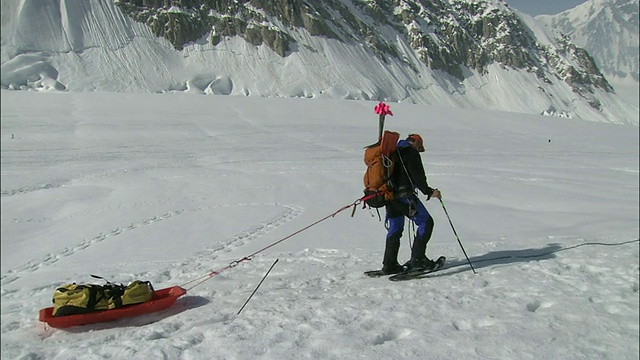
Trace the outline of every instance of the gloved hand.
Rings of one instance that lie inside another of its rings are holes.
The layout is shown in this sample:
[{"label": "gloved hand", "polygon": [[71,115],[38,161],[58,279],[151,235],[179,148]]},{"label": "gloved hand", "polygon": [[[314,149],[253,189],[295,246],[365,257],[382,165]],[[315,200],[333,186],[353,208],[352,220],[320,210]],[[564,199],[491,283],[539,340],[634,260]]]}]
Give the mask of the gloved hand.
[{"label": "gloved hand", "polygon": [[441,193],[438,189],[434,189],[430,197],[434,197],[440,199],[441,199]]}]

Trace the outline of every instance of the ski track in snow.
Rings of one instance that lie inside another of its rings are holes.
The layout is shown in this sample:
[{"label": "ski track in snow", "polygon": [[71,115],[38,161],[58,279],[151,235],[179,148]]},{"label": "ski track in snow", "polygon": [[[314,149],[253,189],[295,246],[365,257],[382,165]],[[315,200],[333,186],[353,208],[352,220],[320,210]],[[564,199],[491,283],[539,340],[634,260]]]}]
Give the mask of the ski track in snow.
[{"label": "ski track in snow", "polygon": [[194,273],[211,272],[211,260],[215,259],[222,253],[229,253],[241,247],[247,243],[268,233],[278,227],[290,221],[302,213],[304,209],[292,205],[276,204],[270,204],[284,208],[276,217],[255,225],[247,229],[242,231],[228,239],[217,243],[216,245],[195,253],[193,256],[182,262],[171,266],[164,272],[156,275],[161,277],[155,281],[166,282],[171,282],[177,279],[186,280],[193,280]]},{"label": "ski track in snow", "polygon": [[[26,264],[10,270],[0,278],[2,287],[20,279],[20,274],[33,272],[44,268],[70,256],[77,254],[91,246],[129,231],[144,227],[177,216],[195,211],[206,209],[203,207],[192,210],[180,209],[153,216],[124,226],[101,232],[92,238],[84,240],[72,248],[66,248],[54,253],[50,253],[44,258],[34,259]],[[275,204],[269,204],[283,208],[278,216],[244,230],[228,239],[217,243],[216,246],[197,253],[190,259],[182,263],[169,266],[173,269],[178,268],[183,269],[187,266],[198,269],[204,268],[221,253],[230,252],[242,246],[246,243],[269,232],[296,217],[303,212],[302,208],[291,205]],[[185,270],[182,274],[192,275],[192,270]],[[174,276],[168,276],[167,280],[171,280]],[[165,275],[169,274],[171,270],[166,270]]]},{"label": "ski track in snow", "polygon": [[1,279],[3,286],[19,279],[19,274],[26,272],[34,272],[40,269],[53,264],[66,257],[74,255],[88,248],[92,245],[99,243],[109,238],[120,235],[123,232],[133,230],[141,226],[147,225],[170,218],[172,216],[181,214],[186,210],[182,209],[173,211],[145,219],[136,223],[132,223],[125,227],[118,227],[109,231],[101,232],[94,237],[88,240],[86,239],[77,245],[71,248],[66,248],[56,253],[50,253],[43,259],[34,259],[26,264],[17,268],[8,271],[9,275],[3,275]]},{"label": "ski track in snow", "polygon": [[[164,163],[160,163],[150,166],[139,167],[127,169],[121,169],[105,170],[87,174],[80,174],[67,181],[62,180],[53,182],[48,182],[41,185],[26,186],[13,189],[1,189],[0,194],[1,197],[10,196],[22,195],[37,191],[59,188],[74,183],[85,181],[124,175],[135,175],[135,174],[148,172],[152,170],[168,169],[172,169],[184,163],[188,163],[191,159],[182,159]],[[97,158],[96,161],[106,161],[109,159],[101,158]],[[138,155],[131,157],[131,159],[135,159],[139,157],[138,153]],[[121,156],[121,151],[117,153]],[[47,162],[42,162],[42,164],[47,164]]]},{"label": "ski track in snow", "polygon": [[29,193],[35,191],[48,189],[55,188],[62,186],[63,185],[55,184],[44,184],[39,186],[23,187],[15,189],[2,189],[0,193],[1,196],[10,196]]}]

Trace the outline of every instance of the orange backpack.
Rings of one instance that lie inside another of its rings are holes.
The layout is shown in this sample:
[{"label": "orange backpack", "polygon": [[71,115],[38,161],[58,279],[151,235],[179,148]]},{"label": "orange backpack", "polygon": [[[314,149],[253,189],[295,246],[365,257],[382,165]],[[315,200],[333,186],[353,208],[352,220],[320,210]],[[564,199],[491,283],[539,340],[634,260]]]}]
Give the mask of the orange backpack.
[{"label": "orange backpack", "polygon": [[364,190],[365,196],[374,195],[364,201],[369,206],[375,208],[384,207],[387,201],[393,199],[393,184],[391,179],[395,164],[397,143],[400,135],[396,132],[385,130],[381,138],[377,143],[370,145],[365,148],[364,161],[367,166],[363,179],[365,188]]}]

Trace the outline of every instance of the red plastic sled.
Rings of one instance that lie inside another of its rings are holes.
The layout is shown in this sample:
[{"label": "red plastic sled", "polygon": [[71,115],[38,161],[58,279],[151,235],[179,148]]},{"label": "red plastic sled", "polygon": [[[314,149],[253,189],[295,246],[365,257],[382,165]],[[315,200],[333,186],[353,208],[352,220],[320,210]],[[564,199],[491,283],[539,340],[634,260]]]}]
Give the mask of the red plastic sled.
[{"label": "red plastic sled", "polygon": [[53,307],[41,309],[39,313],[39,320],[46,323],[50,326],[56,328],[65,328],[102,322],[111,321],[122,318],[157,312],[169,308],[178,298],[186,293],[186,290],[177,285],[169,288],[155,290],[153,297],[150,301],[138,304],[130,305],[120,308],[67,316],[52,317]]}]

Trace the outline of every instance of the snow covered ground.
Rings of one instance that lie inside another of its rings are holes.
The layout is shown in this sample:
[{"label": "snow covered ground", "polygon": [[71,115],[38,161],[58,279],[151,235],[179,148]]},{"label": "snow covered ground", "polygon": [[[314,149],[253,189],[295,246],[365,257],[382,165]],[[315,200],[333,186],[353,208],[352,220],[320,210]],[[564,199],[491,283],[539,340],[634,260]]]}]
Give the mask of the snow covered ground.
[{"label": "snow covered ground", "polygon": [[[364,146],[375,141],[377,134],[376,102],[166,94],[52,93],[2,91],[1,176],[1,338],[3,359],[609,359],[639,359],[639,139],[637,126],[604,124],[564,118],[390,103],[395,116],[387,118],[387,128],[401,133],[420,132],[427,145],[423,158],[431,185],[442,190],[444,202],[477,275],[469,267],[440,203],[434,200],[425,203],[437,223],[427,254],[448,256],[447,268],[425,279],[399,282],[364,277],[363,272],[381,266],[385,229],[374,210],[348,208],[296,234],[361,197]],[[117,283],[149,279],[157,289],[181,284],[189,290],[171,309],[157,314],[65,330],[50,329],[37,320],[39,309],[50,306],[54,288],[68,282],[97,282],[89,274],[98,274]],[[289,238],[192,288],[192,281],[294,234]],[[241,314],[237,313],[276,258],[280,260]],[[408,258],[410,237],[405,231],[400,261]]]}]

